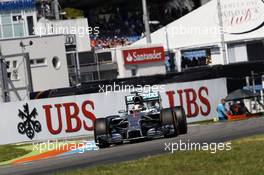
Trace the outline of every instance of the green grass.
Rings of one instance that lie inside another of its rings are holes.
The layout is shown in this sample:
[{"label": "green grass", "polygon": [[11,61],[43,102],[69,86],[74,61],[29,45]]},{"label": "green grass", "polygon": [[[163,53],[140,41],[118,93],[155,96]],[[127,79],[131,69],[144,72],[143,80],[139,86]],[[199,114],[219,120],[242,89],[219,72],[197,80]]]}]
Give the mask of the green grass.
[{"label": "green grass", "polygon": [[[21,145],[10,145],[0,146],[0,166],[9,164],[16,160],[23,158],[34,156],[45,152],[50,151],[47,147],[44,150],[43,146],[40,150],[40,146],[39,144],[34,146],[33,144],[25,144]],[[75,140],[69,141],[66,140],[62,143],[77,143],[81,142],[79,140]],[[53,145],[51,144],[56,144],[56,142],[51,142],[48,144]],[[6,157],[2,159],[2,155]]]},{"label": "green grass", "polygon": [[140,174],[145,175],[213,175],[260,175],[264,174],[264,135],[259,136],[255,136],[233,141],[231,151],[220,151],[215,154],[205,151],[176,152],[177,153],[145,158],[138,160],[115,164],[109,165],[105,165],[92,168],[80,169],[54,173],[57,175],[130,175]]},{"label": "green grass", "polygon": [[12,145],[3,145],[1,146],[0,147],[0,162],[2,162],[14,159],[18,157],[20,157],[24,155],[29,153],[30,151],[31,150],[27,150],[19,147],[20,146]]}]

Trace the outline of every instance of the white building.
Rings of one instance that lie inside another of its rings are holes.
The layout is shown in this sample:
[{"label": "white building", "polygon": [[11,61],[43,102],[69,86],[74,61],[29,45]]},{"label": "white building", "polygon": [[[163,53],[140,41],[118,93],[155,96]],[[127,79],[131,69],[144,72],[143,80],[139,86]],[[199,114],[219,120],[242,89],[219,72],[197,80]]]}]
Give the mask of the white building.
[{"label": "white building", "polygon": [[86,18],[82,18],[65,20],[50,20],[42,18],[36,23],[36,35],[40,36],[51,35],[56,35],[61,34],[65,35],[65,39],[66,43],[65,44],[67,60],[68,65],[69,69],[69,77],[72,86],[78,84],[81,79],[90,79],[90,75],[85,73],[81,72],[81,66],[84,64],[93,60],[93,54],[91,51],[89,33],[94,32],[92,27],[88,27],[88,22]]},{"label": "white building", "polygon": [[115,51],[115,57],[114,61],[116,61],[118,66],[118,74],[119,72],[118,78],[125,78],[139,76],[144,76],[160,74],[164,74],[166,73],[165,64],[165,55],[163,46],[159,45],[140,45],[142,46],[132,47],[130,46],[118,48]]},{"label": "white building", "polygon": [[91,66],[87,70],[94,72],[103,77],[99,78],[105,79],[128,78],[132,77],[145,76],[155,75],[160,74],[166,74],[165,59],[165,54],[163,46],[151,44],[152,45],[129,46],[106,49],[97,50],[96,52],[97,58],[99,61],[97,65]]},{"label": "white building", "polygon": [[25,1],[1,1],[0,4],[0,40],[3,39],[28,36],[34,35],[34,24],[36,24],[37,20],[36,10],[34,6],[34,1],[32,0],[29,0]]},{"label": "white building", "polygon": [[50,20],[43,18],[37,22],[36,27],[36,35],[42,36],[45,35],[54,35],[58,34],[71,35],[75,35],[76,37],[77,52],[86,52],[91,50],[90,40],[89,36],[89,32],[93,29],[88,27],[88,22],[86,18],[82,18],[65,20]]},{"label": "white building", "polygon": [[[83,18],[70,20],[49,20],[45,19],[39,15],[39,9],[36,9],[35,0],[21,0],[19,1],[11,0],[0,1],[0,49],[3,60],[1,65],[6,67],[6,73],[1,74],[0,83],[2,91],[0,93],[1,97],[0,101],[10,101],[5,99],[7,96],[12,101],[27,99],[29,98],[29,92],[36,91],[42,91],[51,89],[70,87],[70,81],[80,75],[78,65],[79,59],[85,59],[85,54],[91,51],[89,35],[89,31],[87,19]],[[72,74],[69,75],[69,69],[72,65]],[[45,29],[45,33],[40,33],[43,29]],[[70,29],[76,29],[73,31]]]},{"label": "white building", "polygon": [[[152,44],[162,44],[166,50],[169,50],[175,54],[177,66],[180,71],[181,68],[182,56],[187,55],[198,55],[202,53],[211,58],[211,64],[215,65],[218,64],[226,64],[235,62],[259,60],[264,58],[263,54],[264,52],[264,23],[263,25],[264,17],[264,4],[263,0],[245,0],[241,1],[237,0],[220,0],[222,6],[218,6],[217,0],[212,0],[207,3],[196,10],[162,28],[151,34]],[[133,44],[135,46],[147,43],[145,38]],[[223,25],[224,32],[221,32],[221,21]],[[218,11],[221,7],[220,17]],[[226,55],[226,60],[224,59],[224,55]]]},{"label": "white building", "polygon": [[[20,54],[23,52],[29,54],[32,82],[32,91],[42,91],[50,89],[69,87],[69,81],[66,54],[64,43],[65,39],[64,35],[58,35],[56,36],[32,37],[21,38],[17,39],[11,39],[1,40],[1,45],[3,57],[12,55],[4,59],[7,65],[8,78],[12,78],[11,79],[16,88],[26,87],[30,83],[28,79],[29,78],[24,69],[26,59],[22,55],[16,56],[11,56],[15,54]],[[27,46],[23,49],[20,45],[21,40],[25,44],[32,42],[33,44]],[[27,94],[20,92],[20,96],[24,99]],[[10,98],[12,101],[16,100],[15,96]]]}]

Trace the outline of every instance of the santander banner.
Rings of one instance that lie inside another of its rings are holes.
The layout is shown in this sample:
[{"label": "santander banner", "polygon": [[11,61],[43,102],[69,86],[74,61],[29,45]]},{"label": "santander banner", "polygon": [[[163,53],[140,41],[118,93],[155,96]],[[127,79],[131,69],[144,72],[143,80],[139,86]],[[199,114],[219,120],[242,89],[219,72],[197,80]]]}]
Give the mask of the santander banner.
[{"label": "santander banner", "polygon": [[124,63],[125,65],[136,64],[141,64],[155,62],[163,62],[165,61],[165,57],[164,48],[162,47],[151,47],[147,48],[133,49],[127,50],[123,50]]},{"label": "santander banner", "polygon": [[[119,110],[123,110],[126,109],[124,97],[131,94],[128,92],[111,92],[105,93],[99,93],[75,96],[25,101],[13,103],[0,104],[1,117],[2,119],[0,123],[0,145],[5,144],[29,141],[37,141],[57,139],[67,138],[81,136],[93,136],[93,123],[95,119],[112,115],[117,115]],[[217,116],[216,109],[221,99],[227,96],[226,79],[223,78],[217,79],[191,82],[166,84],[160,85],[159,91],[162,99],[162,105],[165,109],[171,106],[183,106],[188,117],[187,119],[189,123],[194,122],[208,120],[212,119]]]}]

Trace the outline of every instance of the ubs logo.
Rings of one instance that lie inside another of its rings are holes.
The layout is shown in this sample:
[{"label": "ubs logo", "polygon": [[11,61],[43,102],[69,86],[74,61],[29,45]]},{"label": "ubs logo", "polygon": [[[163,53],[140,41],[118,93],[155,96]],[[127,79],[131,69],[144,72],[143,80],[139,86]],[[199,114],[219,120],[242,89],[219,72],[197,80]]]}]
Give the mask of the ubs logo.
[{"label": "ubs logo", "polygon": [[23,135],[26,134],[27,137],[32,140],[34,138],[35,134],[36,131],[37,133],[41,132],[41,126],[40,122],[36,120],[36,118],[38,115],[36,108],[35,108],[31,111],[30,112],[29,105],[26,103],[27,104],[23,105],[23,111],[19,110],[18,116],[24,121],[20,122],[19,121],[17,128],[19,133]]}]

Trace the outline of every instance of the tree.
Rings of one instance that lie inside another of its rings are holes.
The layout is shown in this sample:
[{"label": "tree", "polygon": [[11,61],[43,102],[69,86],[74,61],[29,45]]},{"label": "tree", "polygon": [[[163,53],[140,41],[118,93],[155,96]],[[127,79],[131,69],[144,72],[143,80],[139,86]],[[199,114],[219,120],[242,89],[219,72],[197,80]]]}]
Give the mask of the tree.
[{"label": "tree", "polygon": [[65,17],[69,19],[75,19],[81,17],[85,16],[84,15],[84,12],[82,10],[71,8],[67,8],[63,9],[64,13],[65,11],[66,13]]},{"label": "tree", "polygon": [[193,0],[168,0],[165,4],[165,12],[166,14],[170,14],[176,11],[180,12],[181,15],[183,11],[183,10],[187,10],[189,11],[193,9],[195,5]]}]

